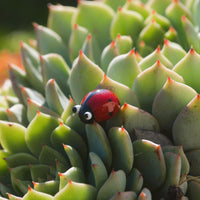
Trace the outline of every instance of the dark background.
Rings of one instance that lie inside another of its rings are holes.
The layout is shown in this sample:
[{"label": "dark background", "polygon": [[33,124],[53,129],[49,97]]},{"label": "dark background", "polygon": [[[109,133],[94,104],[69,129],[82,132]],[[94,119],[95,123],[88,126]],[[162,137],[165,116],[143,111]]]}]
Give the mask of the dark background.
[{"label": "dark background", "polygon": [[78,5],[77,4],[77,0],[0,0],[0,29],[9,30],[9,31],[19,29],[31,29],[32,27],[32,22],[36,22],[39,24],[46,25],[48,13],[48,9],[47,5],[50,4],[48,3],[55,4],[59,3],[63,5],[74,6]]}]

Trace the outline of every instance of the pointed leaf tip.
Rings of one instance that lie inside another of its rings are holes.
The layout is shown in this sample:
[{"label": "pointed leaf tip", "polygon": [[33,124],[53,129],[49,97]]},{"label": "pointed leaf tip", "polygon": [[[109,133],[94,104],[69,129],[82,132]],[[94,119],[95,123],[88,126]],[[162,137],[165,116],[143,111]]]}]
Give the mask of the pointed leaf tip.
[{"label": "pointed leaf tip", "polygon": [[63,122],[60,122],[60,126],[63,126],[64,125]]},{"label": "pointed leaf tip", "polygon": [[110,47],[115,47],[115,41],[113,40],[110,45],[112,46]]},{"label": "pointed leaf tip", "polygon": [[123,110],[127,108],[128,106],[127,102],[126,104],[125,102],[121,109]]},{"label": "pointed leaf tip", "polygon": [[119,33],[117,36],[118,41],[119,40],[121,39],[121,35]]},{"label": "pointed leaf tip", "polygon": [[87,40],[90,41],[92,37],[90,32],[87,37]]},{"label": "pointed leaf tip", "polygon": [[189,51],[190,54],[194,54],[195,52],[195,51],[192,47]]},{"label": "pointed leaf tip", "polygon": [[32,190],[32,189],[30,185],[28,187],[29,192],[30,191]]},{"label": "pointed leaf tip", "polygon": [[164,41],[164,45],[167,46],[169,45],[169,39],[168,41],[165,37]]},{"label": "pointed leaf tip", "polygon": [[152,24],[155,23],[155,19],[152,19],[151,22]]},{"label": "pointed leaf tip", "polygon": [[178,2],[179,4],[179,0],[173,0],[173,3],[177,4]]},{"label": "pointed leaf tip", "polygon": [[171,30],[169,31],[173,33],[174,32],[175,32],[174,26],[173,28],[171,25],[169,30]]},{"label": "pointed leaf tip", "polygon": [[72,180],[70,178],[68,183],[71,184],[72,184]]},{"label": "pointed leaf tip", "polygon": [[156,53],[160,53],[160,46],[159,44],[156,50]]},{"label": "pointed leaf tip", "polygon": [[118,12],[121,12],[122,11],[122,7],[119,7],[118,10]]},{"label": "pointed leaf tip", "polygon": [[161,65],[160,59],[159,61],[158,59],[156,65],[159,66]]},{"label": "pointed leaf tip", "polygon": [[73,28],[76,29],[78,29],[78,24],[74,24]]},{"label": "pointed leaf tip", "polygon": [[200,100],[200,94],[197,94],[197,99]]},{"label": "pointed leaf tip", "polygon": [[154,15],[155,15],[156,11],[154,10],[152,10],[151,14]]},{"label": "pointed leaf tip", "polygon": [[135,50],[133,48],[129,53],[129,55],[134,55],[135,54]]},{"label": "pointed leaf tip", "polygon": [[83,56],[83,51],[81,49],[79,52],[79,57]]},{"label": "pointed leaf tip", "polygon": [[184,16],[181,17],[182,21],[186,21],[186,16],[182,15]]}]

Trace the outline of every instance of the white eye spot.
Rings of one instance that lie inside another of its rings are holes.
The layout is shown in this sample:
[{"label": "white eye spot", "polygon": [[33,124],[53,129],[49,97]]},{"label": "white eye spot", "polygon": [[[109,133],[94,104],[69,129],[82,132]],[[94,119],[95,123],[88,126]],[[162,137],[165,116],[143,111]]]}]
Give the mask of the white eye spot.
[{"label": "white eye spot", "polygon": [[72,108],[73,113],[79,113],[81,106],[79,105],[77,105]]},{"label": "white eye spot", "polygon": [[84,117],[87,121],[88,120],[92,119],[92,113],[90,112],[86,112],[84,113]]}]

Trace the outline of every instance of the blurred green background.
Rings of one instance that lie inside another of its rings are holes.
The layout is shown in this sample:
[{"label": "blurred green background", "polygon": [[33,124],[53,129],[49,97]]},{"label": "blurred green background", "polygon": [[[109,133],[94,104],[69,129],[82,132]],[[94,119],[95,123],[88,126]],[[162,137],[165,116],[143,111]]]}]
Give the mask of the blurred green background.
[{"label": "blurred green background", "polygon": [[0,51],[6,49],[12,52],[18,51],[19,47],[19,41],[23,40],[23,41],[27,42],[30,37],[34,37],[33,26],[32,28],[32,23],[35,22],[42,25],[46,25],[48,13],[48,4],[59,4],[71,6],[77,6],[77,0],[0,0]]}]

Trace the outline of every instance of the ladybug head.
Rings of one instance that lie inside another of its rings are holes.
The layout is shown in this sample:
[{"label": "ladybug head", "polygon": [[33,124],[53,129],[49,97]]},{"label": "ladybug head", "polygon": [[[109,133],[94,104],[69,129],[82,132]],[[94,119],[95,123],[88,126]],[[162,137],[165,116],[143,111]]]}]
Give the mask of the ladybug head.
[{"label": "ladybug head", "polygon": [[90,124],[94,122],[94,117],[92,112],[91,111],[90,107],[88,106],[84,106],[84,107],[80,105],[75,105],[72,109],[73,113],[79,114],[79,117],[81,120],[82,121],[85,123],[90,123]]}]

